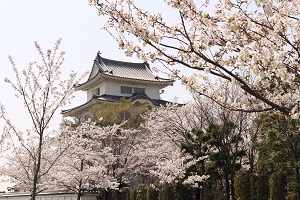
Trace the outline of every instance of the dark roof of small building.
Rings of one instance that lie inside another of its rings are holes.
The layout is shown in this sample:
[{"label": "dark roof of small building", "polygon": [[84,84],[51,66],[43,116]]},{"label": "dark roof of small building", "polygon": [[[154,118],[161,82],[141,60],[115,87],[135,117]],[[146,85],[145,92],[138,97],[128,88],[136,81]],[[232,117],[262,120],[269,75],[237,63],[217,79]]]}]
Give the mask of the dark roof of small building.
[{"label": "dark roof of small building", "polygon": [[93,98],[98,100],[110,102],[116,102],[121,100],[121,98],[125,98],[130,100],[133,101],[137,100],[138,99],[144,99],[148,100],[154,104],[155,106],[166,105],[167,103],[171,103],[171,102],[159,99],[152,99],[145,94],[143,93],[133,93],[131,97],[117,96],[112,95],[108,95],[104,94],[105,95],[97,96],[95,95]]},{"label": "dark roof of small building", "polygon": [[142,99],[149,100],[153,105],[158,106],[165,105],[172,102],[159,99],[152,99],[149,97],[144,93],[135,93],[131,95],[133,96],[128,97],[111,95],[106,95],[106,94],[98,96],[99,95],[94,95],[93,98],[84,104],[81,105],[67,110],[62,110],[61,112],[62,114],[66,114],[75,110],[81,107],[83,107],[89,104],[94,101],[99,102],[117,102],[121,100],[121,98],[125,98],[131,100],[132,102],[138,99]]},{"label": "dark roof of small building", "polygon": [[91,81],[92,80],[99,74],[107,78],[121,78],[129,80],[141,81],[145,81],[155,83],[173,84],[174,80],[162,78],[154,75],[150,69],[148,62],[138,63],[126,62],[107,59],[100,56],[100,53],[97,53],[97,55],[94,61],[94,64],[89,76],[88,80],[84,83],[76,85],[75,87],[78,87],[83,85]]}]

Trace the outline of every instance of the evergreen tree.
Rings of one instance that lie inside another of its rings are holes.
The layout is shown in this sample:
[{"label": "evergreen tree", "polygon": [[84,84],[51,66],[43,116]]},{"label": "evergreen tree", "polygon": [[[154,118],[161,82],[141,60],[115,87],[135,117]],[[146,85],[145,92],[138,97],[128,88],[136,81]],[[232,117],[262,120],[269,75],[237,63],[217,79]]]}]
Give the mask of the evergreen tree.
[{"label": "evergreen tree", "polygon": [[[300,159],[300,133],[299,128],[300,122],[296,119],[292,119],[291,117],[276,113],[267,113],[260,116],[257,123],[261,123],[261,141],[257,145],[259,152],[258,168],[263,169],[265,174],[268,174],[269,178],[270,188],[270,194],[272,197],[272,188],[277,187],[276,184],[281,180],[290,181],[289,187],[287,188],[289,193],[293,193],[296,194],[298,200],[300,199],[300,185],[299,166],[298,166]],[[280,183],[280,187],[287,184]],[[295,187],[291,187],[292,184]]]},{"label": "evergreen tree", "polygon": [[209,169],[210,173],[215,173],[215,176],[221,176],[225,183],[226,195],[226,199],[235,199],[234,182],[235,172],[241,169],[241,158],[245,155],[245,151],[239,148],[239,142],[244,139],[238,134],[234,133],[236,125],[230,120],[225,120],[223,124],[210,124],[206,131],[210,138],[207,143],[211,146],[212,150],[209,157],[211,162]]}]

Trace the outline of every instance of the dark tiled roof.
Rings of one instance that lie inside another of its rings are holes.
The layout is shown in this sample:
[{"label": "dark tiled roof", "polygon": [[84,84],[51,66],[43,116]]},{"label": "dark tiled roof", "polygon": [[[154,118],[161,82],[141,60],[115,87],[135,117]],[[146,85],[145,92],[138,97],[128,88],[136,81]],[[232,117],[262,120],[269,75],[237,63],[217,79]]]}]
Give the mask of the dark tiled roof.
[{"label": "dark tiled roof", "polygon": [[121,96],[108,95],[104,94],[105,95],[98,96],[94,96],[94,99],[105,101],[111,102],[115,102],[120,101],[120,99],[123,97]]},{"label": "dark tiled roof", "polygon": [[134,63],[107,59],[100,56],[100,53],[98,53],[95,59],[94,64],[91,71],[87,81],[83,83],[75,85],[74,88],[79,88],[90,83],[97,81],[99,77],[112,78],[120,78],[129,81],[139,81],[162,84],[166,85],[173,85],[174,80],[162,78],[154,75],[150,69],[148,62],[138,63]]},{"label": "dark tiled roof", "polygon": [[[166,105],[167,103],[171,103],[171,102],[159,99],[152,99],[145,94],[143,93],[135,93],[130,97],[124,97],[127,99],[131,99],[129,100],[134,101],[138,99],[145,99],[151,101],[155,106]],[[114,102],[120,101],[121,98],[125,98],[121,96],[107,95],[102,95],[100,96],[94,96],[95,99],[103,101]]]},{"label": "dark tiled roof", "polygon": [[88,105],[92,103],[91,102],[95,99],[93,98],[91,99],[85,103],[81,105],[68,109],[65,110],[61,110],[61,114],[66,114],[80,108]]},{"label": "dark tiled roof", "polygon": [[172,82],[172,80],[168,79],[161,78],[154,75],[150,69],[149,64],[146,62],[140,63],[136,63],[120,61],[112,60],[101,57],[99,53],[98,53],[95,60],[95,65],[99,68],[99,72],[110,76],[120,77],[125,78],[143,80],[153,81]]},{"label": "dark tiled roof", "polygon": [[148,64],[149,63],[132,63],[119,61],[111,60],[104,58],[103,58],[98,54],[96,59],[96,63],[99,68],[99,72],[119,77],[130,78],[134,79],[151,80],[157,80],[150,70]]},{"label": "dark tiled roof", "polygon": [[81,105],[67,110],[62,110],[61,112],[62,114],[66,114],[79,108],[89,104],[94,101],[105,102],[115,102],[120,101],[121,98],[131,99],[129,100],[134,101],[138,99],[145,99],[151,101],[155,106],[166,105],[167,103],[171,103],[171,102],[159,99],[153,99],[149,98],[146,94],[142,93],[135,93],[131,96],[129,97],[110,95],[106,95],[106,94],[98,96],[96,95],[94,95],[92,99],[84,104]]}]

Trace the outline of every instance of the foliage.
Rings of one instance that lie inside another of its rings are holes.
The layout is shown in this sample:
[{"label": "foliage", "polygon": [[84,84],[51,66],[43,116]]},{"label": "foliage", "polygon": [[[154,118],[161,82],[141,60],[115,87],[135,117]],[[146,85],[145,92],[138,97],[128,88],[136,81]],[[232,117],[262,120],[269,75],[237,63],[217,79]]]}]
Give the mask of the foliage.
[{"label": "foliage", "polygon": [[61,140],[69,145],[69,147],[61,158],[59,164],[55,166],[56,173],[51,176],[56,182],[56,186],[66,188],[78,194],[78,200],[85,190],[104,189],[116,190],[129,178],[126,173],[127,163],[130,156],[130,145],[137,131],[132,129],[123,129],[121,124],[115,124],[111,126],[102,127],[90,121],[81,124],[75,128],[70,127],[61,138]]},{"label": "foliage", "polygon": [[137,198],[137,191],[138,189],[137,188],[133,188],[130,193],[130,200],[136,200]]},{"label": "foliage", "polygon": [[[230,194],[234,195],[234,180],[235,172],[241,168],[243,162],[246,162],[247,138],[251,129],[252,124],[250,115],[242,112],[229,112],[220,108],[214,103],[207,99],[199,98],[196,103],[191,103],[183,106],[169,105],[150,111],[145,115],[147,118],[145,126],[151,133],[138,145],[142,164],[148,164],[149,173],[158,177],[163,182],[171,183],[175,181],[180,181],[196,188],[201,188],[201,198],[213,196],[216,190],[221,192],[226,186],[228,195]],[[169,149],[167,153],[165,149]]]},{"label": "foliage", "polygon": [[128,187],[126,190],[126,200],[130,200],[130,194],[131,196],[130,192],[130,189]]},{"label": "foliage", "polygon": [[[194,177],[193,179],[188,178],[183,182],[186,184],[191,185],[201,190],[200,198],[203,199],[205,193],[207,194],[206,188],[203,183],[202,181],[198,182],[196,178],[195,177],[198,176],[202,176],[209,173],[208,172],[206,169],[206,164],[208,155],[209,157],[210,151],[210,147],[208,143],[207,142],[209,141],[210,137],[206,132],[198,129],[192,129],[192,132],[187,134],[187,142],[181,143],[181,147],[183,151],[190,154],[194,159],[198,159],[197,163],[196,163],[186,170],[186,174],[191,177]],[[206,159],[202,159],[198,160],[199,159],[200,158],[206,158]],[[212,174],[209,174],[210,178]],[[192,182],[189,181],[192,180]]]},{"label": "foliage", "polygon": [[[3,133],[0,133],[0,159],[1,159],[3,155],[2,153],[10,146],[5,144],[7,143],[5,143],[8,136],[7,135],[5,132],[1,132]],[[1,117],[1,113],[4,111],[1,111],[5,109],[4,108],[2,104],[1,103],[0,101],[0,119]],[[0,175],[4,174],[3,173],[2,170],[3,164],[4,163],[0,164]]]},{"label": "foliage", "polygon": [[[38,158],[37,146],[34,142],[34,140],[27,140],[29,141],[23,144],[26,144],[26,148],[30,149],[30,152],[22,146],[16,147],[12,150],[11,154],[7,156],[7,161],[1,171],[1,173],[8,177],[8,181],[14,183],[18,189],[28,190],[29,192],[32,187],[33,180],[35,171],[33,170]],[[54,172],[53,166],[57,164],[58,160],[66,150],[67,146],[63,144],[58,145],[58,141],[54,138],[44,137],[43,144],[43,148],[41,154],[41,168],[39,172],[39,185],[39,189],[47,188],[51,185],[53,185],[53,180],[49,177]]]},{"label": "foliage", "polygon": [[166,183],[161,186],[160,197],[161,200],[171,200],[175,199],[174,188],[172,183]]},{"label": "foliage", "polygon": [[137,195],[136,200],[147,200],[146,194],[147,192],[147,187],[143,184],[142,184],[138,186],[137,189]]},{"label": "foliage", "polygon": [[173,199],[178,200],[183,200],[181,199],[189,200],[193,200],[195,199],[194,195],[195,191],[195,189],[188,185],[186,185],[181,183],[177,183],[175,184],[174,185],[174,194],[175,198]]},{"label": "foliage", "polygon": [[[299,169],[297,164],[300,159],[300,150],[299,141],[300,143],[299,121],[288,116],[276,113],[267,113],[262,115],[261,115],[257,122],[261,124],[262,140],[258,143],[259,155],[259,167],[263,167],[269,170],[269,174],[270,178],[274,176],[275,184],[277,179],[275,175],[284,173],[288,177],[293,177],[296,187],[288,188],[291,190],[300,198],[300,191],[299,182],[300,184]],[[294,169],[294,172],[291,170]]]},{"label": "foliage", "polygon": [[157,190],[154,186],[151,185],[147,187],[147,189],[146,196],[147,200],[158,200],[159,194]]},{"label": "foliage", "polygon": [[[198,118],[194,115],[197,111],[194,106],[195,105],[190,104],[180,107],[175,104],[169,104],[169,105],[152,110],[146,113],[145,117],[146,119],[144,126],[148,131],[142,139],[141,137],[140,143],[135,147],[137,148],[136,153],[139,154],[140,161],[136,164],[141,168],[151,175],[160,178],[161,181],[171,183],[176,179],[181,179],[185,177],[185,173],[188,168],[198,161],[187,152],[183,152],[181,148],[181,144],[186,141],[187,134],[191,131],[195,124],[200,123]],[[196,178],[201,182],[208,178],[205,174],[201,176],[191,177],[191,179]],[[190,180],[190,184],[194,181]],[[196,159],[202,159],[201,157]]]},{"label": "foliage", "polygon": [[286,195],[286,176],[282,173],[278,172],[280,173],[273,173],[270,178],[270,198],[273,200],[280,200],[285,199]]},{"label": "foliage", "polygon": [[112,194],[111,195],[111,199],[114,200],[118,200],[118,191],[114,190],[113,190],[109,192]]},{"label": "foliage", "polygon": [[[243,1],[235,0],[206,1],[202,2],[190,0],[179,1],[175,0],[160,1],[156,2],[158,10],[152,10],[146,3],[142,4],[136,1],[89,0],[90,4],[96,7],[100,16],[104,16],[108,22],[102,27],[111,34],[127,56],[135,55],[142,60],[159,61],[170,70],[170,77],[179,77],[192,91],[206,96],[231,109],[258,111],[275,109],[285,114],[291,114],[298,119],[299,79],[299,18],[300,12],[298,8],[299,0],[276,0],[258,1],[247,0]],[[213,77],[220,77],[227,83],[237,86],[245,91],[245,97],[242,102],[230,104],[219,93],[220,88],[216,87],[212,90],[207,90],[206,83]],[[195,73],[191,76],[179,74],[186,68],[192,69]],[[198,79],[202,79],[201,87],[198,83]]]},{"label": "foliage", "polygon": [[113,175],[107,173],[111,165],[116,159],[116,155],[113,154],[113,149],[109,146],[103,148],[102,144],[98,139],[99,137],[103,138],[113,134],[121,127],[119,126],[110,127],[105,129],[97,126],[90,122],[86,122],[75,128],[69,127],[60,138],[61,143],[67,143],[68,148],[60,159],[58,164],[54,166],[55,173],[51,174],[51,178],[55,181],[54,185],[58,188],[67,188],[67,189],[75,192],[78,196],[78,200],[83,195],[85,190],[91,190],[95,188],[116,189],[119,184]]},{"label": "foliage", "polygon": [[119,102],[110,103],[106,102],[102,102],[101,104],[97,104],[92,107],[90,111],[92,115],[92,120],[94,121],[98,124],[102,126],[107,126],[111,125],[124,123],[123,127],[126,128],[138,128],[139,126],[143,121],[142,117],[141,116],[142,113],[146,112],[150,105],[146,104],[145,104],[137,106],[133,105],[131,100],[128,100],[124,98],[121,98]]},{"label": "foliage", "polygon": [[[187,133],[191,132],[190,125],[197,116],[200,122],[194,127],[204,131],[211,123],[210,132],[212,139],[210,143],[215,149],[206,163],[206,173],[211,175],[211,180],[218,184],[218,176],[222,175],[224,179],[233,179],[235,171],[241,167],[249,169],[253,174],[257,173],[259,177],[253,178],[258,195],[256,198],[268,199],[270,186],[267,181],[281,171],[287,176],[287,180],[294,183],[298,199],[300,199],[299,149],[299,122],[294,119],[299,119],[299,43],[300,39],[299,24],[299,0],[278,0],[256,1],[248,0],[243,1],[233,0],[207,1],[203,2],[188,0],[179,1],[175,0],[157,1],[155,11],[145,2],[133,1],[89,0],[90,4],[97,8],[100,16],[104,16],[107,21],[103,28],[109,32],[128,56],[134,55],[146,61],[159,62],[169,70],[170,78],[179,78],[194,93],[210,98],[223,109],[248,112],[279,111],[279,113],[266,114],[257,125],[256,130],[251,131],[252,124],[244,122],[245,126],[238,126],[248,117],[244,114],[240,117],[224,117],[213,114],[196,115],[191,108],[192,117],[187,113],[186,118],[176,116],[177,112],[165,112],[165,118],[160,114],[150,116],[157,120],[161,119],[162,123],[154,124],[146,124],[157,138],[162,138],[163,143],[154,137],[152,139],[159,142],[155,153],[162,152],[163,148],[170,146],[172,150],[181,143],[186,142]],[[146,164],[161,170],[156,175],[171,182],[177,177],[184,177],[183,173],[166,173],[167,167],[158,165],[159,156],[156,160]],[[232,101],[224,94],[224,90],[236,88],[241,88],[239,97]],[[227,133],[236,131],[229,140],[225,134],[220,134],[222,129]],[[179,154],[173,156],[162,154],[172,161],[180,158]],[[186,68],[192,69],[194,73],[188,77]],[[233,128],[225,121],[229,119],[237,127]],[[229,153],[235,146],[238,150],[230,155]],[[202,123],[202,115],[206,118],[206,122]],[[146,152],[146,147],[138,147]],[[225,145],[231,146],[226,150]],[[226,127],[231,130],[226,131]],[[150,156],[154,156],[151,151]]]},{"label": "foliage", "polygon": [[[52,119],[55,112],[62,106],[66,105],[72,97],[73,85],[78,81],[74,72],[71,72],[69,78],[65,80],[61,80],[61,67],[64,61],[64,51],[58,52],[58,51],[62,39],[58,39],[53,50],[47,50],[45,55],[40,46],[37,42],[34,43],[37,51],[41,58],[41,64],[34,62],[29,63],[28,67],[22,70],[22,74],[19,71],[11,56],[8,57],[15,75],[15,80],[7,78],[5,80],[15,91],[15,96],[23,101],[24,106],[27,110],[33,127],[23,132],[18,130],[5,114],[4,109],[1,108],[1,112],[0,114],[6,123],[6,126],[4,130],[12,138],[13,146],[13,152],[17,154],[12,157],[15,164],[19,167],[23,167],[25,171],[30,172],[26,174],[26,183],[24,186],[24,174],[19,176],[18,171],[14,171],[13,167],[10,175],[15,174],[13,177],[20,187],[26,188],[30,190],[32,199],[35,200],[35,197],[38,192],[44,189],[42,181],[53,165],[61,154],[53,155],[46,161],[52,164],[47,165],[43,163],[45,160],[43,157],[47,147],[46,137],[48,137],[49,124]],[[23,164],[24,160],[18,155],[19,151],[19,145],[22,152],[30,161],[29,166]],[[18,142],[16,143],[16,138]]]},{"label": "foliage", "polygon": [[269,198],[270,193],[269,192],[269,182],[268,180],[269,178],[270,177],[265,174],[258,174],[258,176],[254,179],[255,183],[256,192],[255,194],[255,198],[260,200],[268,200]]},{"label": "foliage", "polygon": [[242,148],[240,148],[241,143],[243,140],[240,133],[236,133],[236,127],[234,123],[228,119],[224,119],[223,124],[210,124],[206,131],[209,137],[207,144],[211,146],[211,151],[209,155],[210,164],[208,168],[209,174],[212,173],[216,178],[221,177],[225,181],[225,185],[227,197],[228,200],[230,195],[233,200],[235,193],[234,190],[234,179],[236,171],[241,170],[241,161],[246,151]]},{"label": "foliage", "polygon": [[185,185],[181,183],[160,183],[156,182],[155,185],[151,185],[147,187],[143,184],[139,185],[139,186],[132,189],[131,194],[132,195],[130,200],[180,200],[184,199],[186,200],[190,200],[194,199],[194,189],[193,189],[189,186]]},{"label": "foliage", "polygon": [[256,197],[252,196],[256,194],[252,191],[255,190],[254,185],[252,179],[253,175],[250,173],[244,170],[241,170],[236,173],[235,180],[234,182],[236,199],[239,200],[254,200],[255,198]]},{"label": "foliage", "polygon": [[[98,142],[102,143],[103,147],[107,147],[112,148],[116,155],[116,159],[109,169],[109,173],[114,174],[113,177],[119,177],[121,182],[123,181],[128,182],[125,184],[134,184],[143,182],[145,181],[141,179],[147,179],[149,176],[142,171],[138,171],[137,168],[138,166],[139,168],[140,156],[142,156],[135,152],[137,147],[135,145],[139,145],[141,138],[145,137],[145,131],[141,125],[145,120],[142,116],[149,108],[149,104],[132,104],[132,101],[125,98],[121,98],[120,101],[112,103],[106,102],[102,102],[93,106],[90,110],[91,114],[91,120],[95,122],[100,127],[108,129],[114,126],[119,126],[121,131],[117,131],[116,135],[111,135],[103,138],[99,138]],[[127,180],[122,180],[124,178]]]}]

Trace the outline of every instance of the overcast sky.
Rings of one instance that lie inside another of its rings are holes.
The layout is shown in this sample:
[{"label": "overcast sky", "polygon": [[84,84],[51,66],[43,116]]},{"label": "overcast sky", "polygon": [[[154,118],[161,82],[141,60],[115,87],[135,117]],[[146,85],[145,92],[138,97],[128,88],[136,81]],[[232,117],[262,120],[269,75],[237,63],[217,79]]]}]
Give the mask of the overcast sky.
[{"label": "overcast sky", "polygon": [[[98,50],[101,51],[103,57],[118,60],[133,62],[143,62],[134,57],[129,58],[120,50],[111,36],[107,32],[99,29],[105,20],[98,16],[96,8],[90,7],[87,0],[0,0],[0,25],[1,29],[0,38],[0,92],[0,102],[5,105],[7,114],[20,130],[30,123],[29,117],[25,114],[22,102],[14,97],[14,93],[8,84],[4,83],[3,79],[6,77],[13,78],[11,67],[6,56],[11,55],[14,59],[18,68],[23,69],[31,61],[38,60],[39,58],[33,44],[35,40],[39,42],[44,51],[53,48],[55,42],[58,38],[62,38],[61,50],[66,51],[65,62],[63,66],[63,74],[67,74],[72,70],[80,74],[91,69],[95,57]],[[192,99],[190,95],[180,83],[176,83],[173,87],[166,88],[162,98],[171,101],[176,97],[181,104]],[[65,107],[65,109],[80,105],[86,101],[86,97],[84,93],[76,92],[76,99],[72,101],[72,104]],[[57,112],[51,127],[57,128],[62,116]],[[3,123],[0,122],[1,131]]]}]

